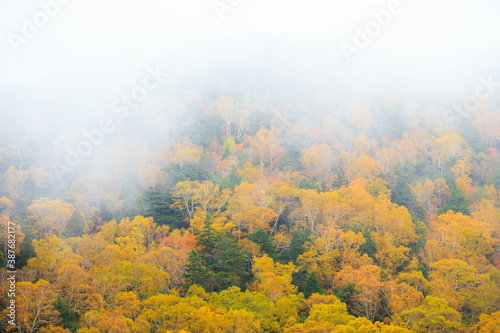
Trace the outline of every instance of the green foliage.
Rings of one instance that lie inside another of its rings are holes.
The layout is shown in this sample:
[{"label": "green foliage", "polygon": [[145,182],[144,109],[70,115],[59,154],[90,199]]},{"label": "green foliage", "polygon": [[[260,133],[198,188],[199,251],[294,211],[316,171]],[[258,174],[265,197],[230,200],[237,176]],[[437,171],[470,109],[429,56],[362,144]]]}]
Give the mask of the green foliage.
[{"label": "green foliage", "polygon": [[240,177],[237,169],[234,165],[230,173],[220,182],[220,186],[221,190],[225,189],[229,189],[234,190],[235,187],[241,184],[241,177]]},{"label": "green foliage", "polygon": [[68,222],[64,232],[64,236],[67,237],[81,237],[84,233],[85,225],[85,221],[83,217],[82,213],[77,210],[74,210],[72,214],[71,218]]},{"label": "green foliage", "polygon": [[377,250],[376,245],[373,239],[371,229],[370,231],[367,227],[361,230],[354,228],[353,231],[357,233],[357,232],[361,232],[366,241],[365,242],[365,243],[361,245],[359,250],[361,255],[366,254],[370,257],[370,258],[375,259],[375,254]]},{"label": "green foliage", "polygon": [[447,183],[450,189],[451,194],[447,199],[443,206],[439,209],[438,214],[444,214],[451,210],[456,213],[461,213],[465,215],[469,215],[469,210],[467,206],[467,200],[460,189],[456,186],[455,181],[451,181],[451,182],[447,180]]},{"label": "green foliage", "polygon": [[313,271],[308,277],[306,281],[304,286],[303,291],[305,297],[308,298],[314,293],[320,293],[320,294],[324,293],[324,290],[320,285],[315,272]]},{"label": "green foliage", "polygon": [[199,113],[196,117],[198,120],[193,130],[192,143],[197,146],[201,146],[206,148],[210,145],[214,138],[220,141],[222,139],[223,131],[223,119],[218,115],[206,115]]},{"label": "green foliage", "polygon": [[299,181],[298,184],[298,188],[301,189],[313,189],[317,190],[321,192],[322,190],[321,184],[313,180],[313,179],[302,176]]},{"label": "green foliage", "polygon": [[25,235],[23,242],[20,246],[20,254],[16,256],[16,268],[19,269],[27,265],[29,259],[35,257],[35,251],[33,246],[32,241],[37,238],[30,225],[26,224],[22,224],[22,230]]},{"label": "green foliage", "polygon": [[350,283],[347,286],[339,288],[332,288],[332,290],[335,296],[342,302],[348,305],[348,307],[351,303],[351,299],[354,294],[355,290],[355,288],[354,284]]},{"label": "green foliage", "polygon": [[420,249],[425,248],[424,247],[426,243],[426,238],[427,228],[423,222],[419,221],[413,224],[415,224],[415,231],[418,237],[418,240],[414,243],[410,244],[411,252],[409,253],[414,254],[418,254],[420,250]]},{"label": "green foliage", "polygon": [[192,285],[196,284],[201,286],[207,291],[211,289],[210,283],[213,278],[214,274],[208,268],[205,260],[198,251],[192,250],[189,255],[188,262],[186,267],[186,271],[184,277],[185,278],[184,287],[187,289]]},{"label": "green foliage", "polygon": [[416,177],[414,171],[416,171],[408,167],[404,167],[399,169],[395,176],[397,177],[396,184],[390,185],[391,195],[391,201],[399,205],[407,208],[411,215],[413,221],[422,221],[426,219],[426,215],[424,209],[417,201],[409,186],[413,181],[414,183]]},{"label": "green foliage", "polygon": [[419,264],[416,269],[416,270],[421,272],[424,277],[424,278],[428,280],[429,274],[426,268],[421,264]]},{"label": "green foliage", "polygon": [[258,231],[248,236],[248,239],[257,244],[261,246],[261,250],[265,253],[269,255],[271,257],[273,257],[274,253],[274,245],[272,240],[269,234],[265,231],[261,229],[261,230]]},{"label": "green foliage", "polygon": [[237,286],[243,289],[249,280],[250,275],[247,271],[248,265],[248,261],[236,238],[232,233],[228,232],[220,237],[215,247],[213,261],[211,267],[215,274],[216,285],[213,289],[217,291],[226,289],[231,286]]},{"label": "green foliage", "polygon": [[311,242],[310,231],[301,232],[295,231],[292,237],[289,248],[282,253],[282,254],[277,257],[277,260],[282,263],[286,264],[289,262],[294,262],[296,265],[298,256],[305,252],[304,245],[307,242]]},{"label": "green foliage", "polygon": [[155,222],[160,225],[164,225],[169,223],[169,217],[172,215],[179,215],[179,212],[174,211],[169,208],[171,203],[170,201],[169,193],[166,187],[162,186],[159,186],[154,189],[147,189],[140,195],[139,200],[141,209],[139,211],[139,215],[147,217],[153,217]]},{"label": "green foliage", "polygon": [[79,317],[75,310],[70,307],[62,297],[58,296],[56,301],[54,304],[54,309],[58,311],[61,315],[62,324],[63,328],[70,330],[71,332],[75,332],[78,328],[79,321]]},{"label": "green foliage", "polygon": [[231,286],[236,286],[244,288],[250,276],[248,272],[248,261],[235,236],[231,233],[219,234],[211,227],[211,217],[207,216],[204,228],[197,237],[196,245],[200,250],[191,252],[189,257],[185,277],[188,284],[198,284],[208,291],[218,291],[226,289]]},{"label": "green foliage", "polygon": [[215,177],[209,170],[209,163],[205,157],[201,157],[199,163],[189,163],[185,164],[182,168],[177,164],[170,164],[166,169],[166,171],[169,176],[168,183],[174,185],[180,182],[186,181],[186,180],[202,182],[202,181],[209,180],[213,181]]}]

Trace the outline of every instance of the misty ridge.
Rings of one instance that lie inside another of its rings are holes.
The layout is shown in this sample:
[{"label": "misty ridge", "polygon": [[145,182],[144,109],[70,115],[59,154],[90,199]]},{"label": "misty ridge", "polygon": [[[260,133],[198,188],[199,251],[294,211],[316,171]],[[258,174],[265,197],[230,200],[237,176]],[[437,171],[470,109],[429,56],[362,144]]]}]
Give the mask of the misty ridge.
[{"label": "misty ridge", "polygon": [[[221,143],[228,138],[234,138],[236,143],[244,143],[262,127],[269,129],[274,126],[280,132],[280,143],[290,155],[300,156],[300,151],[314,144],[344,142],[346,134],[353,140],[362,135],[373,137],[383,145],[384,136],[397,141],[403,132],[418,126],[429,132],[455,130],[473,142],[480,135],[470,122],[480,114],[498,108],[500,85],[489,74],[488,96],[480,100],[481,106],[471,111],[454,109],[488,77],[477,77],[476,82],[458,83],[446,69],[434,75],[412,71],[398,74],[388,68],[363,68],[363,64],[353,69],[345,65],[344,59],[332,58],[331,46],[319,38],[296,39],[289,36],[252,36],[204,40],[190,39],[181,47],[143,67],[118,65],[49,76],[24,86],[4,85],[2,91],[2,172],[12,165],[21,172],[34,167],[40,170],[42,187],[36,187],[33,196],[55,198],[64,195],[81,177],[107,189],[118,189],[117,199],[134,208],[141,191],[141,174],[148,165],[166,166],[175,153],[175,146],[186,142],[202,148],[205,164],[216,163],[207,156],[214,139]],[[149,71],[161,71],[161,80],[138,101],[130,96],[132,89],[140,84]],[[311,128],[317,128],[323,135],[307,133]],[[99,124],[104,120],[108,132],[102,132]],[[304,137],[300,140],[290,133],[299,131]],[[217,175],[212,174],[205,179],[221,180]],[[11,195],[4,182],[3,193]],[[253,162],[254,157],[250,155],[244,159]]]},{"label": "misty ridge", "polygon": [[296,0],[121,1],[30,0],[25,3],[0,1],[0,185],[0,331],[25,333],[262,332],[486,333],[500,331],[500,45],[497,37],[499,4],[486,0],[411,1],[407,0],[313,1],[308,3]]}]

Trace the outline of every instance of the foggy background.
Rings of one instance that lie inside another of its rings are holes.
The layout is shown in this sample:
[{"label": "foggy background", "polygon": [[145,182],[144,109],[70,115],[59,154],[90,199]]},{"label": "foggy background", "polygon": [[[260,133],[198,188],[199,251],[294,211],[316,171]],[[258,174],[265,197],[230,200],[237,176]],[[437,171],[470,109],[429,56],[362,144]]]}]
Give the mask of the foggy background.
[{"label": "foggy background", "polygon": [[[31,21],[33,15],[41,10],[39,1],[0,0],[0,145],[11,150],[3,150],[2,171],[17,158],[13,152],[25,146],[26,166],[46,167],[48,172],[55,174],[51,164],[55,161],[64,162],[65,146],[75,147],[83,138],[81,130],[97,128],[102,119],[112,117],[116,127],[81,165],[59,180],[67,186],[83,173],[103,171],[120,176],[150,160],[152,146],[178,139],[197,129],[198,114],[219,98],[228,95],[262,109],[282,111],[292,105],[285,117],[315,119],[316,114],[339,113],[351,102],[359,103],[376,113],[388,98],[398,100],[401,117],[411,117],[412,112],[432,107],[432,122],[444,122],[444,110],[473,93],[481,78],[492,77],[494,82],[500,82],[499,66],[500,40],[496,34],[500,29],[499,2],[456,0],[432,1],[400,0],[401,13],[393,16],[390,23],[348,63],[341,51],[340,42],[353,43],[356,27],[363,29],[373,19],[371,12],[386,9],[391,1],[327,1],[243,0],[220,18],[211,0],[195,1],[171,1],[75,0],[59,5],[58,11],[37,34],[15,52],[8,37],[12,33],[20,35],[24,17]],[[170,74],[126,119],[119,119],[111,113],[113,102],[142,82],[149,66]],[[487,103],[497,108],[500,94],[493,94]]]}]

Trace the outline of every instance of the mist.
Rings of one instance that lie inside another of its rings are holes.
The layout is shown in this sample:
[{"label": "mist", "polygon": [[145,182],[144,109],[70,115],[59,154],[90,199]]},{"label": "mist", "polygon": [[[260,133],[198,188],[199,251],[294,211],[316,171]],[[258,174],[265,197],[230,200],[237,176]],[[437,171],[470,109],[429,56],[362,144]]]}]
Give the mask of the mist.
[{"label": "mist", "polygon": [[[382,126],[388,118],[387,105],[397,105],[399,120],[409,125],[420,110],[432,108],[427,124],[455,127],[462,118],[449,109],[469,95],[486,80],[498,90],[500,43],[494,34],[500,27],[495,15],[500,8],[498,3],[491,1],[357,1],[350,3],[338,1],[155,1],[55,1],[0,2],[0,22],[2,41],[0,52],[0,145],[4,147],[1,168],[3,174],[11,164],[19,169],[42,168],[51,175],[51,184],[39,193],[53,198],[68,192],[79,178],[89,178],[105,187],[118,188],[123,199],[137,194],[141,170],[148,164],[166,165],[158,151],[162,146],[167,151],[198,131],[206,119],[203,113],[214,113],[224,96],[231,96],[238,103],[248,105],[254,113],[264,111],[271,115],[270,125],[277,126],[284,133],[291,129],[285,124],[302,120],[320,125],[325,115],[334,114],[336,121],[341,122],[351,103],[358,103],[376,115],[376,124]],[[498,110],[500,94],[492,93],[480,103],[491,110]],[[89,152],[87,156],[73,157],[80,143],[90,139],[97,128],[93,144],[79,147]],[[135,91],[140,100],[128,104],[123,98]],[[150,77],[152,71],[163,73],[158,81]],[[145,79],[153,89],[140,88]]]}]

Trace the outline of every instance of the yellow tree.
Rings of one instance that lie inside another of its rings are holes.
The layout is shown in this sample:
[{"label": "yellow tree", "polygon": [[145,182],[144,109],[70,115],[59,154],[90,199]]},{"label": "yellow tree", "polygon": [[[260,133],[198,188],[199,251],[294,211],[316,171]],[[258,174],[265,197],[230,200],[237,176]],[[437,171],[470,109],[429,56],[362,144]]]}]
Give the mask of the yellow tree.
[{"label": "yellow tree", "polygon": [[487,314],[481,314],[477,323],[466,332],[470,333],[492,333],[500,331],[500,310],[489,315]]},{"label": "yellow tree", "polygon": [[54,234],[60,237],[64,231],[67,223],[70,219],[74,210],[74,206],[65,202],[58,198],[54,200],[50,200],[47,198],[41,198],[33,201],[33,202],[28,208],[29,218],[32,222],[35,230],[39,235],[43,237]]},{"label": "yellow tree", "polygon": [[331,170],[334,160],[333,149],[325,143],[320,144],[322,145],[314,144],[308,149],[301,149],[301,156],[300,160],[305,167],[305,170],[308,177],[313,178],[323,184],[327,183]]},{"label": "yellow tree", "polygon": [[412,309],[403,311],[400,315],[400,321],[405,327],[413,329],[416,332],[444,333],[461,331],[461,314],[448,306],[448,303],[442,298],[431,296],[427,296],[424,300],[422,305]]},{"label": "yellow tree", "polygon": [[309,272],[314,271],[321,283],[326,288],[331,288],[334,276],[340,270],[349,265],[357,267],[360,260],[360,255],[358,251],[365,242],[363,235],[349,230],[345,232],[326,227],[322,228],[310,249],[298,257],[298,262],[303,269],[307,269]]},{"label": "yellow tree", "polygon": [[384,171],[381,165],[377,163],[374,159],[363,153],[356,161],[354,164],[349,167],[347,171],[346,176],[349,182],[355,179],[363,179],[370,183],[376,179]]},{"label": "yellow tree", "polygon": [[466,147],[466,142],[458,134],[454,133],[450,134],[446,133],[436,138],[434,142],[434,146],[431,155],[434,164],[438,169],[443,170],[445,164],[449,159],[451,157],[455,156],[462,157],[467,151],[462,147]]},{"label": "yellow tree", "polygon": [[347,220],[352,212],[352,208],[340,194],[339,191],[330,191],[321,193],[321,202],[322,218],[324,221],[325,225],[331,228],[345,228],[347,225]]},{"label": "yellow tree", "polygon": [[497,113],[490,112],[478,116],[474,123],[478,131],[489,147],[497,147],[498,142],[500,139],[500,115]]},{"label": "yellow tree", "polygon": [[441,208],[444,202],[449,196],[451,192],[444,179],[439,178],[434,181],[434,188],[433,201],[434,205],[440,208]]},{"label": "yellow tree", "polygon": [[381,304],[381,295],[383,284],[381,280],[381,271],[380,267],[372,265],[366,265],[356,270],[349,266],[340,271],[334,278],[334,284],[337,288],[341,287],[345,287],[349,284],[354,284],[355,288],[355,293],[352,300],[352,312],[361,315],[373,321],[378,310]]},{"label": "yellow tree", "polygon": [[383,266],[387,268],[392,272],[394,272],[410,261],[409,252],[410,254],[410,248],[403,246],[398,246],[395,244],[395,240],[391,232],[387,232],[382,236],[376,233],[372,233],[372,234],[377,250],[375,254],[375,259]]},{"label": "yellow tree", "polygon": [[190,221],[192,220],[195,210],[196,201],[195,200],[196,192],[195,188],[200,184],[198,182],[188,181],[180,182],[171,190],[171,194],[175,201],[171,206],[171,208],[183,210],[187,212],[189,220]]},{"label": "yellow tree", "polygon": [[405,162],[413,165],[417,164],[419,160],[426,156],[430,155],[431,150],[434,145],[434,137],[421,128],[419,126],[418,128],[414,128],[403,133],[400,140],[393,142],[393,144],[401,154]]},{"label": "yellow tree", "polygon": [[196,163],[200,160],[202,153],[202,151],[200,147],[182,147],[176,151],[171,161],[171,163],[179,165],[181,169],[182,168],[188,163]]},{"label": "yellow tree", "polygon": [[252,269],[252,273],[254,274],[255,280],[249,287],[253,291],[261,292],[274,301],[275,301],[282,297],[296,293],[297,287],[292,284],[292,274],[299,270],[291,263],[284,265],[276,262],[266,254],[264,256],[255,259]]},{"label": "yellow tree", "polygon": [[437,210],[433,203],[433,199],[435,188],[434,183],[429,179],[427,179],[424,184],[420,183],[416,185],[410,187],[414,193],[415,197],[420,204],[426,208],[426,210],[431,212]]},{"label": "yellow tree", "polygon": [[[16,318],[18,329],[22,332],[26,332],[30,333],[35,332],[43,325],[50,324],[57,324],[59,320],[59,312],[55,310],[53,304],[57,297],[57,291],[50,283],[41,279],[34,284],[30,282],[18,282],[16,286]],[[4,309],[4,313],[8,312]]]},{"label": "yellow tree", "polygon": [[322,221],[321,216],[321,194],[317,190],[309,189],[303,189],[298,191],[297,195],[299,199],[299,205],[295,208],[291,214],[291,216],[297,223],[299,227],[304,228],[308,228],[312,233],[316,233],[316,229]]},{"label": "yellow tree", "polygon": [[253,143],[252,148],[260,164],[261,173],[265,164],[269,165],[271,172],[274,168],[278,158],[285,152],[279,149],[280,138],[280,134],[278,130],[273,126],[269,131],[262,127],[255,135]]},{"label": "yellow tree", "polygon": [[155,190],[157,186],[164,184],[167,178],[166,172],[161,170],[158,166],[153,165],[149,165],[142,169],[141,176],[141,182],[144,188],[148,189]]},{"label": "yellow tree", "polygon": [[401,160],[401,153],[393,149],[387,148],[381,148],[375,152],[377,162],[383,167],[385,173],[388,173],[393,172]]}]

